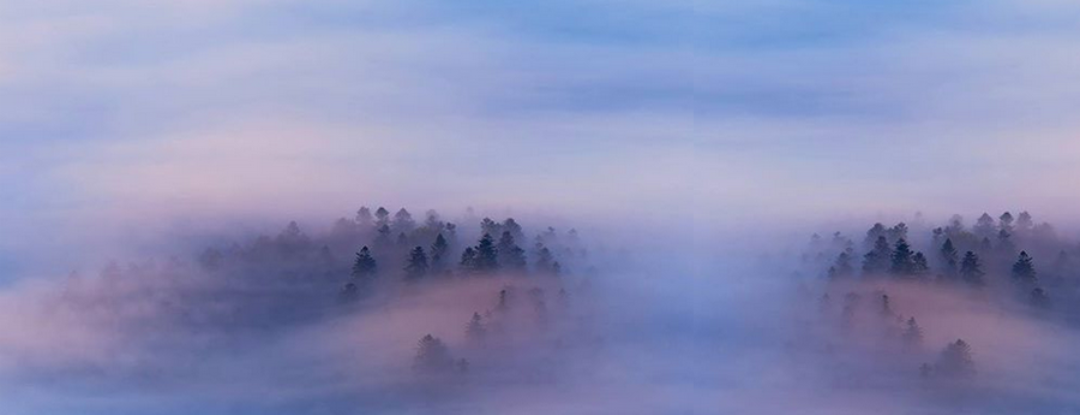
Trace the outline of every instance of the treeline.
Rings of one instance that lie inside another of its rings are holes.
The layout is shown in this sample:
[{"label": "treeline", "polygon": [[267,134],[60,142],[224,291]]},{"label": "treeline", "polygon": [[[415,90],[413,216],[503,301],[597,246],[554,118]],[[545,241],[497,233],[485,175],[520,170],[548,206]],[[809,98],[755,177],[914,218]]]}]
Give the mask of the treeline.
[{"label": "treeline", "polygon": [[867,230],[859,245],[838,231],[828,241],[816,234],[812,236],[809,253],[803,259],[821,265],[829,279],[882,278],[964,285],[976,288],[990,287],[999,291],[1011,291],[1038,307],[1050,307],[1052,297],[1072,297],[1078,284],[1076,257],[1080,256],[1080,246],[1059,238],[1050,223],[1034,224],[1031,214],[1023,212],[1016,217],[1007,211],[995,219],[984,212],[969,229],[960,215],[954,215],[946,225],[929,229],[922,227],[912,230],[903,222],[890,227],[877,222]]},{"label": "treeline", "polygon": [[361,207],[353,217],[335,220],[328,234],[312,236],[302,230],[296,222],[291,222],[276,236],[260,236],[246,246],[233,244],[227,248],[210,247],[204,250],[197,260],[204,270],[227,277],[280,275],[275,285],[286,281],[294,285],[322,286],[337,284],[340,300],[349,301],[361,297],[382,285],[409,284],[448,279],[500,275],[554,277],[568,273],[571,267],[586,266],[587,253],[575,229],[560,233],[550,226],[531,236],[513,217],[498,221],[488,218],[474,219],[470,210],[463,219],[478,224],[464,230],[456,224],[442,219],[437,211],[429,210],[419,222],[403,207],[392,215],[388,209]]},{"label": "treeline", "polygon": [[[888,350],[889,363],[897,363],[896,370],[918,375],[925,380],[942,380],[949,381],[969,379],[977,373],[971,346],[962,339],[949,342],[941,349],[928,349],[925,343],[924,330],[914,315],[903,315],[893,304],[892,299],[885,291],[875,290],[869,293],[857,288],[843,293],[839,308],[834,303],[832,296],[827,292],[818,299],[819,314],[829,321],[836,322],[842,335],[861,333],[859,337],[877,339],[875,350]],[[853,343],[858,342],[840,335],[841,341]],[[865,301],[868,296],[875,301]],[[831,341],[838,338],[830,336]]]}]

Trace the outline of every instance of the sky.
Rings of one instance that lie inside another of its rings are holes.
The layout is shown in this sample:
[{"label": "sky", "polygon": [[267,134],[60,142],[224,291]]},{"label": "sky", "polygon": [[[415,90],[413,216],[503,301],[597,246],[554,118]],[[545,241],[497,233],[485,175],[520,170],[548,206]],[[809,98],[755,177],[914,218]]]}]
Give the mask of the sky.
[{"label": "sky", "polygon": [[221,0],[0,1],[0,235],[0,272],[23,274],[55,247],[78,252],[124,240],[127,246],[150,242],[149,234],[239,219],[333,218],[363,203],[459,209],[469,206],[566,213],[592,218],[643,218],[659,224],[671,217],[691,217],[706,229],[732,229],[858,215],[947,214],[1027,209],[1060,222],[1080,200],[1061,183],[1080,174],[1080,142],[1072,115],[1080,100],[1079,5],[1060,0],[922,1],[551,1],[535,4],[485,2]]}]

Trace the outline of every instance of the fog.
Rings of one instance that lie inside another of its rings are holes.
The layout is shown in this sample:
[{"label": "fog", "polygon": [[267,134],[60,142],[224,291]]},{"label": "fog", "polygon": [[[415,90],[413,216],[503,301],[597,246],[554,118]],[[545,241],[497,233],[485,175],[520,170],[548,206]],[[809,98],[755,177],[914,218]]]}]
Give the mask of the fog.
[{"label": "fog", "polygon": [[1075,108],[1080,99],[1080,6],[1059,0],[928,1],[570,1],[522,2],[324,1],[0,0],[0,413],[7,414],[783,414],[1077,414],[1080,301],[1080,197],[1068,186],[1080,173]]},{"label": "fog", "polygon": [[[996,251],[984,251],[984,283],[948,276],[937,257],[923,274],[858,269],[847,275],[828,270],[838,252],[850,249],[863,265],[867,234],[910,238],[913,248],[930,253],[943,235],[963,250],[965,237],[989,230],[922,218],[910,227],[856,228],[828,237],[775,238],[740,248],[740,236],[725,236],[720,244],[695,242],[692,233],[667,238],[645,232],[612,232],[567,218],[549,218],[552,228],[529,216],[480,222],[488,213],[471,210],[455,215],[400,216],[341,218],[310,232],[300,222],[256,232],[248,228],[156,245],[161,251],[137,259],[107,261],[60,278],[23,280],[5,289],[0,300],[0,371],[7,414],[340,413],[867,413],[1069,413],[1078,409],[1075,345],[1080,344],[1073,297],[1077,296],[1073,242],[1042,226],[1015,225],[1015,248],[1032,250],[1050,304],[1042,305],[1014,292],[1010,268],[995,266]],[[482,233],[502,233],[541,244],[520,251],[526,262],[518,269],[505,244],[494,252],[502,265],[490,270],[464,259],[463,250],[476,245]],[[451,235],[446,262],[435,261],[433,244],[423,273],[412,272],[405,254],[434,235]],[[969,345],[968,362],[957,366],[944,350],[960,338]],[[357,270],[357,250],[371,246],[376,271]],[[380,223],[400,231],[400,241],[380,240]],[[1043,258],[1060,247],[1068,258],[1053,264]],[[425,349],[420,340],[430,334],[438,343]],[[542,246],[559,265],[543,263]],[[917,335],[907,319],[916,319]]]}]

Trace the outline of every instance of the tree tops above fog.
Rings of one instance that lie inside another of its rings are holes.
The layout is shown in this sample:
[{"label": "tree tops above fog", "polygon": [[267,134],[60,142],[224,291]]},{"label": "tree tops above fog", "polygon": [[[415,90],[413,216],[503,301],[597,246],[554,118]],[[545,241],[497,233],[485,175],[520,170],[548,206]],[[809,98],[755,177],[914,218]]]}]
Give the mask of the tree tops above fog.
[{"label": "tree tops above fog", "polygon": [[[890,227],[877,222],[869,228],[858,245],[838,231],[829,242],[816,234],[811,238],[811,252],[803,258],[812,262],[825,262],[826,274],[830,279],[882,278],[984,287],[1008,288],[1038,306],[1049,306],[1049,293],[1073,293],[1080,287],[1080,263],[1073,258],[1080,256],[1080,245],[1059,238],[1051,225],[1045,223],[1036,225],[1028,211],[1015,216],[1006,211],[996,219],[987,213],[981,214],[970,229],[966,227],[961,216],[955,214],[944,226],[929,228],[921,224],[914,230],[903,222]],[[1055,258],[1040,265],[1036,258]]]},{"label": "tree tops above fog", "polygon": [[369,292],[377,285],[401,283],[412,284],[430,280],[498,275],[529,276],[557,276],[566,272],[566,263],[585,267],[586,253],[575,229],[562,233],[549,226],[532,235],[512,217],[499,221],[490,218],[474,219],[471,212],[463,219],[474,225],[463,228],[442,219],[437,211],[429,210],[419,222],[408,209],[400,208],[395,212],[383,207],[375,208],[361,207],[352,218],[341,218],[335,221],[327,234],[309,235],[295,222],[290,222],[276,237],[260,236],[246,246],[235,244],[226,249],[208,248],[198,257],[204,271],[231,277],[238,275],[278,274],[291,283],[308,285],[339,284],[342,298],[354,298]]}]

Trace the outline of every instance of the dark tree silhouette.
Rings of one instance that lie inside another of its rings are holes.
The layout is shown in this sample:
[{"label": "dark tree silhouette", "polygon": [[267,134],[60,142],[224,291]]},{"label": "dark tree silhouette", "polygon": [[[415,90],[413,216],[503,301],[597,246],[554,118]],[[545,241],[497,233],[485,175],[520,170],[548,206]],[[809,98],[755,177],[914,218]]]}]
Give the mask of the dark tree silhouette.
[{"label": "dark tree silhouette", "polygon": [[367,229],[372,226],[373,221],[373,217],[372,213],[368,207],[362,206],[357,212],[355,220],[356,223],[366,230]]},{"label": "dark tree silhouette", "polygon": [[554,267],[554,257],[550,250],[540,241],[537,241],[535,246],[536,260],[534,264],[534,269],[538,274],[547,275],[551,275],[555,274]]},{"label": "dark tree silhouette", "polygon": [[376,227],[389,226],[389,218],[390,214],[388,210],[383,207],[379,207],[375,212],[376,222]]},{"label": "dark tree silhouette", "polygon": [[391,227],[395,232],[406,233],[411,232],[415,227],[415,222],[410,213],[405,208],[401,208],[395,215]]},{"label": "dark tree silhouette", "polygon": [[962,261],[960,271],[960,275],[963,280],[969,284],[976,286],[981,286],[984,284],[983,277],[985,274],[982,270],[981,263],[978,255],[971,251],[968,251],[965,255]]},{"label": "dark tree silhouette", "polygon": [[446,239],[444,238],[442,233],[439,233],[431,247],[431,267],[433,272],[440,273],[444,271],[446,266],[446,259],[449,254],[449,245]]},{"label": "dark tree silhouette", "polygon": [[838,255],[833,266],[830,269],[829,276],[835,278],[840,277],[840,278],[852,276],[854,273],[854,269],[852,263],[851,253],[846,250]]},{"label": "dark tree silhouette", "polygon": [[362,280],[367,280],[374,277],[377,271],[377,264],[375,260],[372,256],[368,247],[364,246],[356,255],[356,256],[352,270],[353,277]]},{"label": "dark tree silhouette", "polygon": [[993,218],[987,213],[983,213],[977,220],[973,228],[973,232],[980,237],[988,237],[995,234],[996,226]]},{"label": "dark tree silhouette", "polygon": [[468,247],[463,251],[459,265],[461,269],[465,272],[470,273],[474,273],[478,271],[477,258],[476,250],[472,247]]},{"label": "dark tree silhouette", "polygon": [[917,323],[914,317],[912,317],[907,320],[906,327],[902,335],[902,338],[905,348],[914,349],[921,347],[923,339],[923,332],[921,328]]},{"label": "dark tree silhouette", "polygon": [[428,258],[423,248],[418,246],[411,250],[405,267],[406,279],[409,281],[416,281],[423,278],[427,274],[429,267]]},{"label": "dark tree silhouette", "polygon": [[1026,211],[1020,213],[1017,219],[1016,226],[1017,230],[1021,232],[1028,233],[1032,230],[1034,225],[1032,216]]},{"label": "dark tree silhouette", "polygon": [[525,237],[522,227],[512,218],[508,218],[503,221],[501,230],[504,232],[509,232],[514,239],[518,241],[524,241]]},{"label": "dark tree silhouette", "polygon": [[968,378],[975,375],[975,367],[970,346],[960,338],[955,342],[951,343],[945,348],[940,357],[935,372],[939,375],[954,378]]},{"label": "dark tree silhouette", "polygon": [[942,245],[940,252],[942,263],[946,275],[952,276],[956,274],[958,268],[959,262],[958,252],[953,243],[951,238],[948,238]]},{"label": "dark tree silhouette", "polygon": [[928,274],[930,269],[929,268],[928,262],[925,256],[922,252],[916,252],[913,258],[913,265],[912,274],[913,276],[921,278]]},{"label": "dark tree silhouette", "polygon": [[496,222],[489,218],[486,217],[481,220],[481,231],[483,234],[494,235],[501,235],[503,230],[502,225]]},{"label": "dark tree silhouette", "polygon": [[503,232],[496,248],[497,252],[499,265],[504,269],[515,272],[521,272],[525,270],[526,264],[526,260],[524,250],[517,246],[513,234],[508,230]]},{"label": "dark tree silhouette", "polygon": [[485,273],[495,272],[499,268],[498,253],[493,240],[490,234],[484,234],[475,248],[476,254],[476,264],[475,269],[480,272]]},{"label": "dark tree silhouette", "polygon": [[451,355],[447,346],[438,338],[428,334],[422,338],[419,342],[413,364],[413,370],[419,374],[440,374],[449,372],[453,370],[455,362]]},{"label": "dark tree silhouette", "polygon": [[881,274],[889,269],[890,262],[892,255],[892,250],[885,236],[879,236],[874,244],[874,248],[864,255],[863,270],[863,274]]},{"label": "dark tree silhouette", "polygon": [[910,247],[904,239],[898,239],[896,246],[892,253],[891,261],[889,271],[895,275],[905,277],[914,275],[915,267],[914,254]]},{"label": "dark tree silhouette", "polygon": [[478,343],[483,341],[486,335],[487,331],[482,321],[482,317],[478,312],[474,312],[473,316],[467,325],[465,331],[466,337],[470,342]]},{"label": "dark tree silhouette", "polygon": [[1012,232],[1014,219],[1010,212],[1006,211],[999,218],[999,229],[1008,232]]},{"label": "dark tree silhouette", "polygon": [[377,235],[373,243],[376,247],[381,248],[388,247],[391,243],[390,237],[391,231],[389,225],[383,224],[377,227]]},{"label": "dark tree silhouette", "polygon": [[1037,276],[1032,257],[1029,256],[1026,251],[1021,251],[1017,260],[1012,267],[1012,276],[1015,281],[1028,285],[1034,285],[1037,281]]}]

